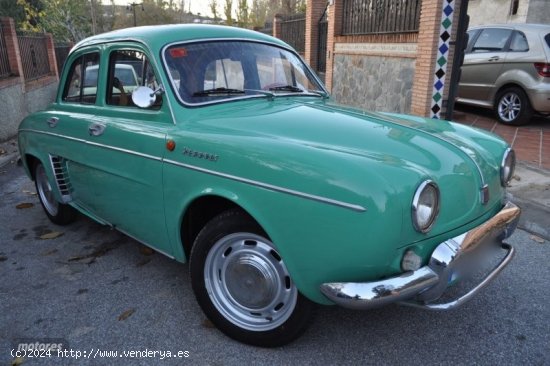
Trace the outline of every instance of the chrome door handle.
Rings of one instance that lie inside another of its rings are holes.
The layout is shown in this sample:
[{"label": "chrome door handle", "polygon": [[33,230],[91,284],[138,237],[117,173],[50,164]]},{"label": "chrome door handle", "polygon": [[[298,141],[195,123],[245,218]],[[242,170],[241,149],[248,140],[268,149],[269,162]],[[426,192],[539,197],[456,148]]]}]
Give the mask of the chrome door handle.
[{"label": "chrome door handle", "polygon": [[92,123],[89,127],[89,132],[90,136],[99,136],[103,134],[106,127],[105,125],[97,123]]},{"label": "chrome door handle", "polygon": [[59,121],[59,118],[55,117],[51,117],[46,120],[46,121],[49,127],[52,128],[56,127]]},{"label": "chrome door handle", "polygon": [[495,61],[499,61],[500,59],[500,57],[498,56],[494,56],[488,59],[489,62]]}]

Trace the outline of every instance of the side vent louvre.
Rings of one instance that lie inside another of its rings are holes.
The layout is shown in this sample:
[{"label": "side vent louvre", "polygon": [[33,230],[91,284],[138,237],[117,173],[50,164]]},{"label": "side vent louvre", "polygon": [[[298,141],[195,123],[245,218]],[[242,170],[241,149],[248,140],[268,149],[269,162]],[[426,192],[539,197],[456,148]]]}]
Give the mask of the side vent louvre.
[{"label": "side vent louvre", "polygon": [[72,189],[69,178],[67,170],[66,160],[58,156],[50,156],[50,159],[53,171],[55,175],[56,183],[64,203],[71,201],[71,195]]}]

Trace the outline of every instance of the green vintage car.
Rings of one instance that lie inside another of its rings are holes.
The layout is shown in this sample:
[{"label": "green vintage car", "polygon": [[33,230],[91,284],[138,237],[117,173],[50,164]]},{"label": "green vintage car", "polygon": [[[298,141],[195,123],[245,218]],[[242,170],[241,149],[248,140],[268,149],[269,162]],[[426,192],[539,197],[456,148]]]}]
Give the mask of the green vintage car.
[{"label": "green vintage car", "polygon": [[[519,216],[519,208],[507,201],[505,187],[513,175],[515,154],[503,140],[488,133],[449,122],[405,115],[372,113],[344,107],[333,102],[321,82],[293,49],[279,40],[254,31],[210,25],[177,25],[133,28],[91,37],[76,45],[67,59],[56,100],[47,110],[31,115],[19,127],[19,146],[26,173],[33,179],[46,214],[56,224],[70,224],[77,211],[114,228],[180,262],[189,261],[191,284],[201,308],[220,330],[239,341],[262,346],[278,346],[292,341],[306,329],[314,303],[366,310],[394,302],[434,310],[452,309],[468,300],[510,262],[514,248],[501,241],[513,233]],[[498,258],[477,283],[451,299],[441,300],[447,289]],[[116,64],[129,64],[139,73],[140,86],[130,94],[115,76]],[[99,69],[95,86],[82,83],[88,69]]]}]

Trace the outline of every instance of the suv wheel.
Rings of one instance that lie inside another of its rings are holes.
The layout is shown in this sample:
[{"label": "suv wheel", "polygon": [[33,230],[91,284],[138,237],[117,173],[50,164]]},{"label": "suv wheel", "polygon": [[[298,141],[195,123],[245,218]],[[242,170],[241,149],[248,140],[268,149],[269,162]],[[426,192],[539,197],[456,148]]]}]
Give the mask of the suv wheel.
[{"label": "suv wheel", "polygon": [[502,90],[497,95],[495,112],[497,118],[501,123],[511,125],[523,125],[529,122],[533,114],[533,110],[527,96],[523,90],[517,87],[511,87]]}]

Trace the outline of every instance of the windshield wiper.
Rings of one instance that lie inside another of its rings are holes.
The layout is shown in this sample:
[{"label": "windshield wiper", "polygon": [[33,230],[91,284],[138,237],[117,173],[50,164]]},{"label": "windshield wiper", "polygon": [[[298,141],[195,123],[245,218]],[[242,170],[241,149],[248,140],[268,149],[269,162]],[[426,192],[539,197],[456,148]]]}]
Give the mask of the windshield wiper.
[{"label": "windshield wiper", "polygon": [[219,88],[208,89],[200,91],[195,92],[194,91],[193,96],[197,97],[204,96],[210,96],[220,94],[224,95],[229,94],[244,94],[245,92],[244,90],[227,88],[223,87],[219,87]]},{"label": "windshield wiper", "polygon": [[329,98],[328,97],[327,93],[323,92],[324,91],[314,90],[307,90],[308,93],[310,93],[323,97],[325,99]]},{"label": "windshield wiper", "polygon": [[277,86],[269,88],[270,91],[282,91],[297,92],[301,92],[305,91],[301,89],[292,85],[287,85],[283,86]]}]

